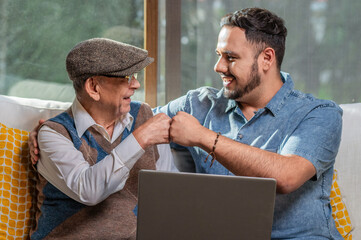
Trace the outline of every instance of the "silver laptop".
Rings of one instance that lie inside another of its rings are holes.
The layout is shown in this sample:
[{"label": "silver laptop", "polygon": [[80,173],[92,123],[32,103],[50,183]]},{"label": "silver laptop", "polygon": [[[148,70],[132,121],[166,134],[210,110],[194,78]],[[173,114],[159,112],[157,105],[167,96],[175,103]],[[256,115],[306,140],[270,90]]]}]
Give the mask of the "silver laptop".
[{"label": "silver laptop", "polygon": [[272,179],[216,175],[189,173],[176,173],[147,170],[141,170],[139,174],[137,233],[137,240],[173,240],[238,240],[242,239],[251,240],[263,240],[270,239],[272,227],[276,187],[276,181]]}]

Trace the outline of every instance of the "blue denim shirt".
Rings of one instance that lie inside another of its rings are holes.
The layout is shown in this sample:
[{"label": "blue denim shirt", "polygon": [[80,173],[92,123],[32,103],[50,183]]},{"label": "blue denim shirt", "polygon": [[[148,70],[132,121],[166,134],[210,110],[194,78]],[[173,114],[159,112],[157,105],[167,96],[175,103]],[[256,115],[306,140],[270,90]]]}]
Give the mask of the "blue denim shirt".
[{"label": "blue denim shirt", "polygon": [[[281,88],[264,109],[259,109],[248,122],[234,100],[227,99],[223,95],[223,91],[208,87],[204,87],[190,91],[184,96],[172,101],[165,106],[154,109],[156,113],[163,112],[172,117],[179,111],[187,112],[197,118],[202,125],[229,138],[239,142],[283,155],[294,154],[303,157],[311,162],[318,173],[298,189],[290,194],[277,194],[276,198],[272,234],[272,239],[343,239],[335,227],[329,197],[332,181],[333,167],[340,143],[342,123],[342,110],[333,101],[317,99],[311,95],[293,89],[294,85],[289,74],[281,72],[282,79],[284,83]],[[210,161],[204,162],[208,153],[197,147],[188,147],[195,163],[196,172],[214,174],[231,175],[233,174],[216,160],[211,168]]]}]

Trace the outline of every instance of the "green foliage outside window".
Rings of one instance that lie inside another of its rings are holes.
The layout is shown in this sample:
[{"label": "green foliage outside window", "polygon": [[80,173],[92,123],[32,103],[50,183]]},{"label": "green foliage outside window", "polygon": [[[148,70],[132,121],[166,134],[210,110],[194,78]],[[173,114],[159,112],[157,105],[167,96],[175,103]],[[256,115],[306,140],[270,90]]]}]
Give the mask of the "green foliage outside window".
[{"label": "green foliage outside window", "polygon": [[0,94],[7,94],[16,83],[29,79],[40,81],[71,84],[65,69],[65,59],[68,52],[75,44],[83,40],[95,37],[106,37],[135,45],[143,48],[143,0],[105,0],[101,1],[95,0],[74,0],[70,1],[64,0],[0,0],[0,7],[0,67]]}]

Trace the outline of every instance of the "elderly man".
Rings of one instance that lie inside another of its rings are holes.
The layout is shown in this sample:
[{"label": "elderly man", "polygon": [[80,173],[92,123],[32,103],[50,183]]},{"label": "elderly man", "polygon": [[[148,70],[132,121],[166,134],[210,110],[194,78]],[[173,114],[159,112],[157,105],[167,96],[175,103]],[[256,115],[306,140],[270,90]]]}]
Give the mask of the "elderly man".
[{"label": "elderly man", "polygon": [[135,74],[144,68],[154,60],[148,56],[147,51],[122,43],[106,39],[97,38],[81,42],[70,51],[66,60],[66,66],[69,77],[73,82],[76,93],[76,99],[67,111],[45,122],[39,130],[38,137],[41,158],[37,165],[39,179],[37,183],[38,195],[37,224],[31,235],[31,239],[134,239],[136,231],[136,217],[133,211],[137,202],[137,182],[139,169],[152,169],[175,170],[168,143],[170,118],[163,114],[154,116],[148,105],[131,101],[131,97],[140,86]]}]

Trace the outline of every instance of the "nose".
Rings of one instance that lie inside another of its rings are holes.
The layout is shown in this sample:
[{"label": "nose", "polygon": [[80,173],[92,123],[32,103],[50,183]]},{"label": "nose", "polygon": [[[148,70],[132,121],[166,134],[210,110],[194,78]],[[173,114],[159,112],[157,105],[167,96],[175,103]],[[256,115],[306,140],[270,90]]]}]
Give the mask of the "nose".
[{"label": "nose", "polygon": [[140,83],[139,82],[135,76],[132,76],[132,77],[129,84],[129,88],[136,89],[138,89],[140,87]]},{"label": "nose", "polygon": [[215,65],[214,66],[214,71],[218,73],[223,73],[227,72],[228,68],[226,64],[226,62],[222,56],[220,56],[217,61]]}]

